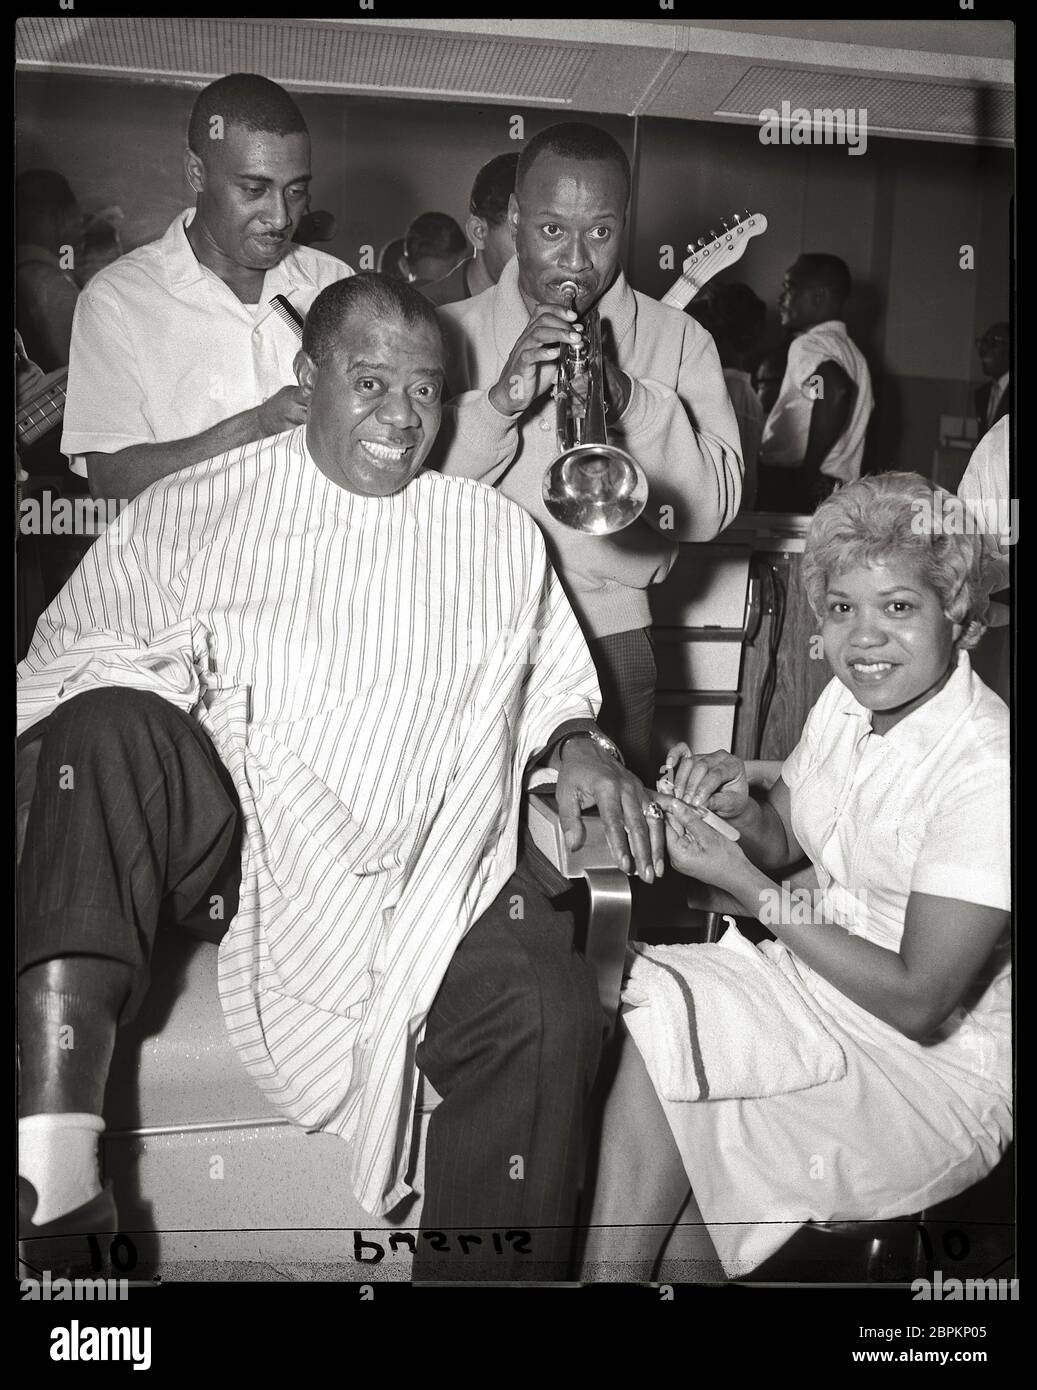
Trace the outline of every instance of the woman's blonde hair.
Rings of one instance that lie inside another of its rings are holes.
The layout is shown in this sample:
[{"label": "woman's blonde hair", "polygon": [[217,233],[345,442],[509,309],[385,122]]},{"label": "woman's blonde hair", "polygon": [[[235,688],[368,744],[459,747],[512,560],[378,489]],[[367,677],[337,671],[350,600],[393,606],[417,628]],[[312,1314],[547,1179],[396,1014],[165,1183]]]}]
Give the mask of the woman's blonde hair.
[{"label": "woman's blonde hair", "polygon": [[956,511],[966,516],[962,503],[950,493],[915,473],[891,472],[862,478],[836,491],[819,506],[811,521],[801,573],[811,608],[822,619],[829,577],[854,567],[902,560],[911,562],[939,597],[946,618],[964,627],[956,645],[962,650],[975,646],[985,631],[989,592],[984,582],[982,537],[973,531],[942,529],[941,522]]}]

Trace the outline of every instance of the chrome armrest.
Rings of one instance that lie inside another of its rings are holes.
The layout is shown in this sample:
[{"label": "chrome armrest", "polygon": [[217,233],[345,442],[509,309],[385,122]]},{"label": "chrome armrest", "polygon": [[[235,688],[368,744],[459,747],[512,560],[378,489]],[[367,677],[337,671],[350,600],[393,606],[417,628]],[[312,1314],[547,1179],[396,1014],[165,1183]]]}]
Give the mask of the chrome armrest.
[{"label": "chrome armrest", "polygon": [[617,1016],[627,943],[630,936],[632,895],[628,877],[618,867],[605,835],[603,824],[594,808],[583,813],[585,836],[583,845],[576,851],[568,850],[561,830],[557,803],[552,790],[533,790],[528,797],[528,832],[534,844],[565,878],[573,880],[584,878],[589,894],[589,916],[584,954],[596,973],[600,998],[607,1022],[607,1033],[612,1034]]}]

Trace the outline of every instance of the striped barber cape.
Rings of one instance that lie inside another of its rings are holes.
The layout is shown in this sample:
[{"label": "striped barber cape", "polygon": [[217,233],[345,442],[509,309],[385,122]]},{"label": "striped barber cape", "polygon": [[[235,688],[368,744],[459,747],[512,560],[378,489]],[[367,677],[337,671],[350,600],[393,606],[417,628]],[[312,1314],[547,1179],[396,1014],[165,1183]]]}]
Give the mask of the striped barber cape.
[{"label": "striped barber cape", "polygon": [[339,488],[316,469],[301,427],[185,469],[143,491],[105,532],[39,622],[29,654],[19,668],[19,733],[48,715],[59,702],[98,685],[151,690],[199,718],[235,781],[245,832],[240,907],[219,949],[219,985],[228,1031],[246,1067],[272,1102],[301,1127],[338,1134],[352,1144],[351,1179],[358,1201],[370,1212],[386,1214],[411,1190],[406,1180],[417,1083],[414,1055],[426,1017],[455,947],[514,871],[524,769],[561,722],[594,716],[600,699],[593,663],[535,524],[522,509],[482,483],[425,472],[391,498],[362,497]]}]

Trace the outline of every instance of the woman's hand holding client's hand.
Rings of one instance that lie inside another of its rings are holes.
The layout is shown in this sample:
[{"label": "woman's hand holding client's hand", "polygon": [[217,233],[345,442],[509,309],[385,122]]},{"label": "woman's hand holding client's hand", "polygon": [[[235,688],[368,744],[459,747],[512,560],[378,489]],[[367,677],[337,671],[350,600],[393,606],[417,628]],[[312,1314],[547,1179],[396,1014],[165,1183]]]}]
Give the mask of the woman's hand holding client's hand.
[{"label": "woman's hand holding client's hand", "polygon": [[663,791],[666,780],[673,782],[672,794],[684,802],[700,809],[707,809],[726,820],[737,818],[747,807],[750,799],[745,764],[730,753],[721,751],[695,756],[686,743],[678,743],[668,753],[658,788]]},{"label": "woman's hand holding client's hand", "polygon": [[704,821],[702,812],[707,810],[727,821],[739,816],[749,804],[749,793],[745,767],[741,760],[726,752],[695,755],[684,742],[670,749],[657,786],[657,800],[666,813],[666,840],[670,860],[680,872],[737,895],[751,865],[738,843],[726,838]]},{"label": "woman's hand holding client's hand", "polygon": [[655,798],[665,812],[666,845],[670,861],[681,873],[720,888],[737,897],[745,882],[747,872],[752,866],[738,843],[725,838],[704,822],[700,813],[680,799],[660,791]]}]

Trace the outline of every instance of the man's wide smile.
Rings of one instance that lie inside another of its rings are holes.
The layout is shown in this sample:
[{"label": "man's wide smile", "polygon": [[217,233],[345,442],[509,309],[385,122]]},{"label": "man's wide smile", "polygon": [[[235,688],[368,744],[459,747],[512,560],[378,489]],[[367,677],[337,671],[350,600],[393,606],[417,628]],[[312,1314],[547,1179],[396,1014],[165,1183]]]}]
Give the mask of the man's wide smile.
[{"label": "man's wide smile", "polygon": [[370,457],[381,463],[398,463],[405,459],[413,450],[416,445],[392,445],[384,442],[361,440],[360,445]]}]

